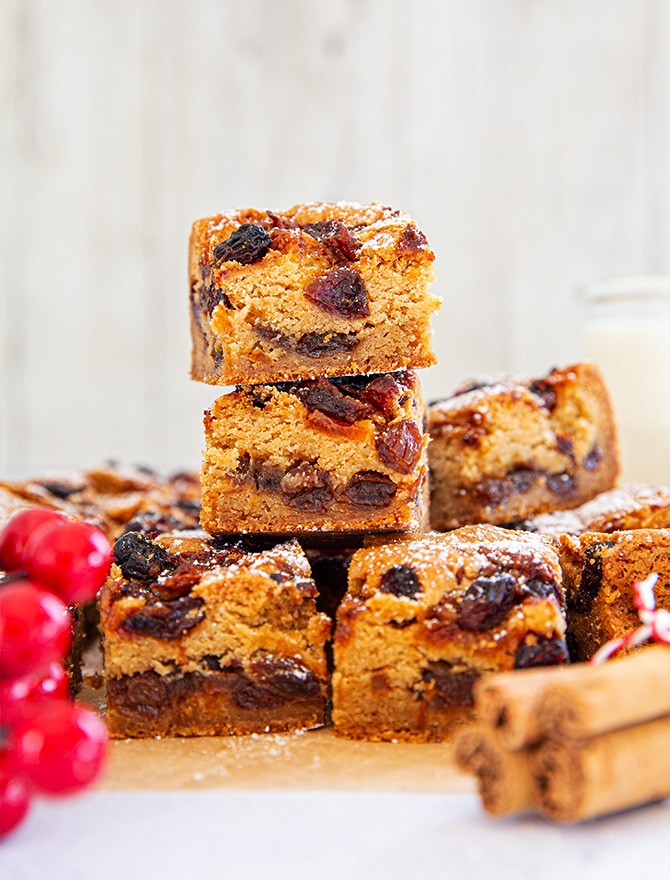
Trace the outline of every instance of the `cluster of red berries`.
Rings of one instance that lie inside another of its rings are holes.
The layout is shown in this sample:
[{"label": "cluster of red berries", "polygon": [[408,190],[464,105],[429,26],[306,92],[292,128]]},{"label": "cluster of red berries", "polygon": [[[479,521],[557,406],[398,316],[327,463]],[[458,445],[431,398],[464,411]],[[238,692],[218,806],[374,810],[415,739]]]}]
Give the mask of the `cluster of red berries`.
[{"label": "cluster of red berries", "polygon": [[97,777],[106,753],[107,733],[104,723],[95,713],[77,705],[69,699],[69,682],[63,664],[72,644],[72,619],[67,606],[91,601],[106,578],[112,560],[109,541],[97,527],[42,509],[28,509],[15,514],[0,533],[0,569],[7,573],[0,583],[0,838],[10,832],[24,819],[35,792],[51,795],[65,795],[82,789]]}]

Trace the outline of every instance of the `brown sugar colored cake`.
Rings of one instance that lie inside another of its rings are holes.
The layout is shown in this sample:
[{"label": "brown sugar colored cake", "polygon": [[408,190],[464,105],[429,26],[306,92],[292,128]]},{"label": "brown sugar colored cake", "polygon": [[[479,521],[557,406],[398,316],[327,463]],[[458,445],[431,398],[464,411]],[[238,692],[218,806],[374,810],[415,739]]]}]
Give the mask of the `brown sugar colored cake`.
[{"label": "brown sugar colored cake", "polygon": [[432,527],[439,530],[453,529],[466,524],[482,522],[502,524],[552,510],[573,508],[614,486],[618,470],[618,456],[613,417],[608,393],[599,370],[591,363],[582,363],[562,369],[555,369],[540,379],[499,376],[472,382],[449,399],[429,405],[428,420],[431,441],[428,454],[431,477],[430,519]]},{"label": "brown sugar colored cake", "polygon": [[212,534],[241,533],[295,534],[313,531],[347,533],[396,530],[411,531],[420,529],[427,507],[427,469],[425,449],[428,439],[424,432],[424,407],[417,377],[412,370],[389,374],[332,378],[277,385],[243,386],[217,400],[205,417],[205,450],[202,476],[201,526]]},{"label": "brown sugar colored cake", "polygon": [[670,487],[654,486],[632,482],[603,493],[575,509],[542,514],[529,519],[504,524],[508,527],[558,537],[562,534],[580,535],[589,532],[606,533],[637,529],[670,528]]},{"label": "brown sugar colored cake", "polygon": [[283,543],[268,550],[249,549],[248,542],[218,542],[201,533],[181,533],[149,539],[137,533],[128,533],[115,542],[115,564],[100,597],[101,630],[103,637],[108,726],[116,737],[217,735],[310,728],[323,724],[327,694],[327,673],[324,645],[330,633],[331,620],[315,610],[316,591],[307,560],[296,542]]},{"label": "brown sugar colored cake", "polygon": [[548,539],[489,526],[471,526],[446,534],[433,533],[376,543],[355,553],[349,568],[349,589],[338,610],[334,644],[333,719],[336,733],[347,737],[377,740],[439,740],[449,735],[454,725],[471,718],[474,682],[485,672],[567,662],[560,567],[556,551]]},{"label": "brown sugar colored cake", "polygon": [[194,222],[190,243],[191,316],[193,349],[192,378],[214,384],[225,385],[275,382],[313,377],[384,372],[405,367],[427,367],[437,362],[430,348],[430,320],[440,301],[429,292],[434,257],[422,232],[406,214],[383,206],[341,202],[303,204],[278,213],[253,209],[233,211]]},{"label": "brown sugar colored cake", "polygon": [[641,625],[639,616],[634,604],[634,582],[655,573],[659,576],[654,589],[656,608],[670,610],[670,529],[637,529],[612,533],[586,533],[580,536],[562,535],[558,541],[567,599],[567,613],[572,659],[587,660],[607,641],[623,637]]}]

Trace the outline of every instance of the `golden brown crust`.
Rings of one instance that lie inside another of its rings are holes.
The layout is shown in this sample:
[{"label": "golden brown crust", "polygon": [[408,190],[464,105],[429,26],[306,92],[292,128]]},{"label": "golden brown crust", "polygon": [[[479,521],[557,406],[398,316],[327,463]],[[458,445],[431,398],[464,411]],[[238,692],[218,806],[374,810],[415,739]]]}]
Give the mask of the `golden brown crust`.
[{"label": "golden brown crust", "polygon": [[573,508],[614,485],[618,472],[618,454],[612,408],[600,371],[593,364],[583,363],[555,371],[540,379],[506,377],[488,378],[444,401],[429,405],[428,420],[431,442],[428,455],[431,474],[431,527],[444,530],[475,522],[506,523],[551,510]]},{"label": "golden brown crust", "polygon": [[[420,230],[406,214],[383,206],[340,202],[304,204],[277,213],[248,209],[217,215],[194,222],[190,244],[191,319],[193,348],[192,375],[195,379],[218,385],[284,381],[319,376],[359,374],[433,365],[436,361],[430,347],[430,317],[440,303],[429,291],[434,256]],[[220,248],[244,223],[266,231],[268,246],[251,262],[238,262]],[[350,300],[342,309],[311,294],[312,286],[332,274],[352,280],[360,298],[353,307]],[[324,224],[335,224],[335,232],[329,236],[313,230]]]}]

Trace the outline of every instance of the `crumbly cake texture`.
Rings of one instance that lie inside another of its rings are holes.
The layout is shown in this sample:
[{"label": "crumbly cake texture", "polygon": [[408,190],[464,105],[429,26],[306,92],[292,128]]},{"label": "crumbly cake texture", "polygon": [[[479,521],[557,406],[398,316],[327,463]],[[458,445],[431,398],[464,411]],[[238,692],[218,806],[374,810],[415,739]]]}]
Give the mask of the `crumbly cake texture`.
[{"label": "crumbly cake texture", "polygon": [[[670,529],[636,529],[611,533],[587,533],[580,536],[563,535],[558,540],[567,599],[567,614],[571,656],[577,660],[588,660],[606,641],[623,637],[642,625],[634,603],[634,582],[654,573],[659,575],[654,591],[657,609],[670,609]],[[641,650],[643,646],[626,650]]]},{"label": "crumbly cake texture", "polygon": [[589,532],[607,533],[637,529],[670,528],[670,488],[631,482],[599,495],[575,509],[542,514],[530,519],[520,520],[506,525],[511,528],[534,532],[555,537],[565,534],[579,535]]},{"label": "crumbly cake texture", "polygon": [[30,506],[42,506],[58,510],[69,516],[98,525],[112,542],[127,528],[157,533],[179,529],[192,529],[199,525],[200,489],[199,474],[190,472],[180,472],[173,475],[163,475],[149,468],[109,463],[89,470],[60,471],[42,475],[22,482],[0,482],[0,519],[5,509],[9,515],[15,509]]},{"label": "crumbly cake texture", "polygon": [[356,739],[429,741],[447,738],[456,725],[472,718],[473,684],[485,672],[567,662],[561,574],[557,552],[549,539],[490,526],[470,526],[445,534],[435,533],[376,542],[354,554],[349,567],[349,589],[338,610],[334,644],[335,669],[332,679],[334,728],[337,734]]},{"label": "crumbly cake texture", "polygon": [[243,386],[217,400],[205,415],[205,449],[202,473],[201,526],[211,534],[242,533],[300,534],[308,531],[350,533],[376,531],[417,531],[421,526],[427,507],[427,436],[424,432],[425,409],[416,372],[407,370],[391,374],[332,378],[277,385]]},{"label": "crumbly cake texture", "polygon": [[555,369],[538,379],[503,376],[482,378],[467,384],[451,398],[428,406],[428,422],[431,441],[428,454],[431,477],[430,519],[433,529],[446,530],[473,523],[501,524],[550,511],[573,508],[614,486],[618,472],[618,449],[610,399],[600,371],[592,363],[581,363],[562,369]]},{"label": "crumbly cake texture", "polygon": [[115,543],[116,563],[99,597],[107,698],[107,722],[114,737],[223,735],[312,728],[323,724],[328,687],[324,645],[330,634],[331,620],[315,608],[316,591],[306,557],[295,540],[259,551],[247,542],[220,542],[200,532],[181,532],[149,539],[138,533],[127,533]]},{"label": "crumbly cake texture", "polygon": [[277,213],[255,209],[237,210],[195,221],[190,240],[191,321],[193,350],[191,375],[195,379],[218,385],[263,383],[326,376],[385,372],[406,367],[427,367],[437,362],[430,348],[432,314],[440,302],[429,290],[434,256],[423,234],[407,214],[378,204],[337,203],[305,203]]}]

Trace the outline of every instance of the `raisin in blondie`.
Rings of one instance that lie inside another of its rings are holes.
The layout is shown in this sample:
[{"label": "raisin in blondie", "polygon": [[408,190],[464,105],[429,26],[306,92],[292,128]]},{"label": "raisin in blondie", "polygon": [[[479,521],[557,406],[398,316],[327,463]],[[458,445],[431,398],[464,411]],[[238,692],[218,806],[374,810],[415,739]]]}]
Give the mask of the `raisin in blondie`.
[{"label": "raisin in blondie", "polygon": [[532,379],[505,376],[491,377],[468,384],[449,399],[429,405],[428,419],[431,442],[428,455],[431,474],[431,526],[443,531],[479,521],[500,524],[557,509],[573,508],[614,485],[618,471],[618,457],[613,416],[608,394],[599,370],[591,363],[582,363],[563,369],[554,369],[544,378]]},{"label": "raisin in blondie", "polygon": [[436,362],[430,347],[430,320],[440,301],[429,292],[434,257],[422,232],[406,214],[377,204],[365,205],[341,202],[301,204],[279,213],[253,209],[233,211],[194,222],[190,245],[191,315],[193,348],[192,377],[215,385],[261,383],[322,376],[361,374],[432,365]]},{"label": "raisin in blondie", "polygon": [[211,533],[273,533],[403,531],[418,530],[423,521],[427,499],[427,468],[425,448],[429,438],[424,433],[424,407],[418,380],[413,370],[389,374],[332,378],[274,385],[243,386],[217,400],[205,416],[205,451],[202,472],[202,528]]},{"label": "raisin in blondie", "polygon": [[448,735],[453,725],[471,717],[474,683],[484,672],[567,662],[560,563],[550,539],[488,526],[471,526],[445,534],[435,533],[376,542],[354,554],[349,569],[349,589],[338,610],[334,645],[333,720],[337,734],[366,739],[439,740]]},{"label": "raisin in blondie", "polygon": [[634,603],[634,583],[655,572],[659,577],[654,589],[656,607],[670,610],[670,529],[636,529],[611,533],[586,533],[580,536],[562,535],[558,542],[563,570],[567,599],[570,646],[573,659],[585,660],[592,656],[604,642],[625,636],[640,625],[640,619]]},{"label": "raisin in blondie", "polygon": [[637,529],[670,528],[670,488],[636,483],[627,483],[607,492],[603,492],[577,508],[539,515],[535,517],[506,524],[506,527],[558,537],[562,534],[580,535],[589,532],[607,533]]},{"label": "raisin in blondie", "polygon": [[328,685],[324,645],[330,633],[331,620],[315,608],[316,591],[306,557],[294,540],[262,551],[242,541],[225,543],[196,532],[159,536],[153,540],[132,531],[115,542],[115,565],[99,597],[110,732],[115,736],[206,735],[273,731],[313,727],[323,724]]}]

